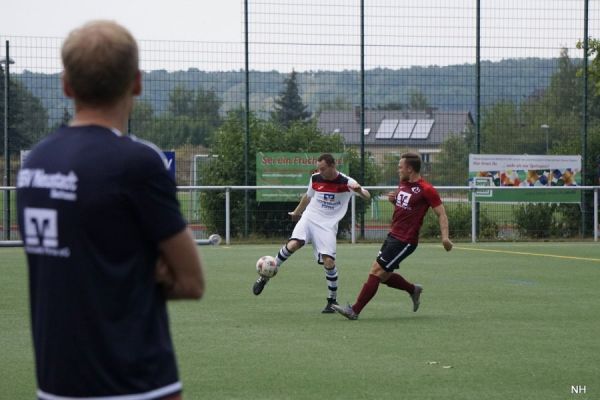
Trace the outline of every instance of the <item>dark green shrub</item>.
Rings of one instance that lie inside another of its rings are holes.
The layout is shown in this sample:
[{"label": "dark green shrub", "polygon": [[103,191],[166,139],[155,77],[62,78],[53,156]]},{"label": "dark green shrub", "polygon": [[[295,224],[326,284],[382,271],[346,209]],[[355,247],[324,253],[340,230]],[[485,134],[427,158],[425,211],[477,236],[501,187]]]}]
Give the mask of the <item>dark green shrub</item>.
[{"label": "dark green shrub", "polygon": [[553,236],[560,237],[574,237],[580,235],[581,219],[581,209],[579,204],[560,204],[557,208],[554,217]]},{"label": "dark green shrub", "polygon": [[[467,238],[471,237],[471,207],[470,203],[446,203],[445,206],[449,221],[450,238]],[[436,214],[431,210],[425,217],[423,226],[420,235],[424,238],[435,238],[440,236],[439,223]],[[480,222],[481,226],[479,232],[479,237],[484,238],[493,239],[497,237],[498,229],[498,224],[484,214],[480,214]]]},{"label": "dark green shrub", "polygon": [[555,219],[554,214],[558,206],[557,204],[533,203],[528,203],[516,207],[514,214],[516,226],[521,235],[530,238],[544,238],[550,236],[555,226]]}]

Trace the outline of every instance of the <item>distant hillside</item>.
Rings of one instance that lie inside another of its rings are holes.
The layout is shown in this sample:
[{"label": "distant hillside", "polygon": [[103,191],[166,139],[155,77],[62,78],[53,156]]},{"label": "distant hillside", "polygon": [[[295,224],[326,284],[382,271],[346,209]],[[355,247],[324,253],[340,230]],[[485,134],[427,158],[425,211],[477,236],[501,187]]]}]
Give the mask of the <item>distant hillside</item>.
[{"label": "distant hillside", "polygon": [[[443,67],[433,66],[402,69],[375,69],[366,71],[365,100],[367,106],[372,108],[388,103],[409,103],[410,92],[419,91],[425,95],[429,104],[443,110],[468,110],[473,112],[475,108],[476,80],[474,63]],[[483,62],[481,66],[482,106],[496,103],[500,100],[518,102],[545,89],[557,67],[557,59],[528,58],[503,60],[499,62]],[[144,72],[144,93],[140,99],[149,102],[157,113],[164,112],[168,106],[169,95],[175,86],[182,85],[189,89],[201,88],[214,90],[223,101],[222,113],[234,108],[244,103],[244,71],[207,72],[194,69],[186,71],[169,72],[162,70]],[[347,106],[360,103],[359,90],[359,72],[354,70],[340,71],[315,71],[298,73],[298,81],[303,99],[312,111],[318,110],[323,103],[334,103]],[[12,76],[23,83],[33,94],[41,99],[52,120],[60,119],[69,103],[62,95],[59,74],[42,74],[26,71]],[[250,75],[250,84],[252,109],[264,113],[270,111],[274,100],[280,92],[285,75],[276,71],[262,72],[253,71]]]}]

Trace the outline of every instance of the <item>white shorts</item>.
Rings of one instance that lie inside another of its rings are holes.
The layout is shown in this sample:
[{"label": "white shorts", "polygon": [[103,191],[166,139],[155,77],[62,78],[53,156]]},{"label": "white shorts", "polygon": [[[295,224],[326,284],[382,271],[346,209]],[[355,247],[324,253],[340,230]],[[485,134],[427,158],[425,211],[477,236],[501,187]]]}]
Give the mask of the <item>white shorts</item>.
[{"label": "white shorts", "polygon": [[336,255],[336,238],[338,225],[337,222],[332,226],[330,224],[324,223],[318,224],[305,218],[301,218],[296,225],[290,238],[302,241],[306,243],[312,243],[314,256],[316,260],[319,264],[323,264],[322,254],[332,257],[335,261]]}]

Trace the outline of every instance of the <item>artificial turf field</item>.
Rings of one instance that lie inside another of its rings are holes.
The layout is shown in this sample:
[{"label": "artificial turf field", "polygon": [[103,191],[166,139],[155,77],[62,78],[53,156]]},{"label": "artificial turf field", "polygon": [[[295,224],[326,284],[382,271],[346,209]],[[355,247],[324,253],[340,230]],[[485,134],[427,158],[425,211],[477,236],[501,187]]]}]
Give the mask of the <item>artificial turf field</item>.
[{"label": "artificial turf field", "polygon": [[[276,253],[278,245],[241,245],[199,248],[206,264],[207,292],[201,302],[175,302],[170,305],[171,324],[186,399],[403,399],[600,399],[600,243],[531,243],[459,244],[448,254],[437,244],[423,244],[400,266],[403,276],[424,286],[420,310],[414,314],[408,294],[383,286],[355,322],[336,315],[321,315],[327,293],[323,270],[312,261],[312,249],[304,248],[294,255],[258,297],[250,292],[256,276],[254,264],[258,256]],[[22,249],[0,249],[0,399],[31,399],[36,396],[28,313],[26,271]],[[380,246],[376,244],[338,244],[339,300],[353,302],[366,278],[369,267]],[[573,393],[573,386],[580,389],[580,394]]]}]

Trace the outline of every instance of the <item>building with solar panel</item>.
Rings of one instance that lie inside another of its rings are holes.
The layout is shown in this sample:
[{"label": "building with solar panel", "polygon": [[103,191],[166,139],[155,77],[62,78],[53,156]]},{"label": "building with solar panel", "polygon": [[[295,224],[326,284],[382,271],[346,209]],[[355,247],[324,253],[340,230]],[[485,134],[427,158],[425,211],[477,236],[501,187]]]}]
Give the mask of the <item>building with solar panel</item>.
[{"label": "building with solar panel", "polygon": [[431,109],[422,111],[414,110],[365,110],[364,115],[365,120],[364,131],[361,133],[360,110],[356,107],[355,110],[322,111],[317,117],[317,127],[325,134],[341,134],[344,138],[346,145],[361,148],[361,134],[364,135],[365,151],[371,153],[375,158],[377,162],[382,162],[386,154],[397,154],[409,151],[415,151],[421,154],[425,166],[434,160],[436,154],[440,152],[443,142],[453,135],[463,135],[474,126],[474,121],[469,111],[442,111]]}]

